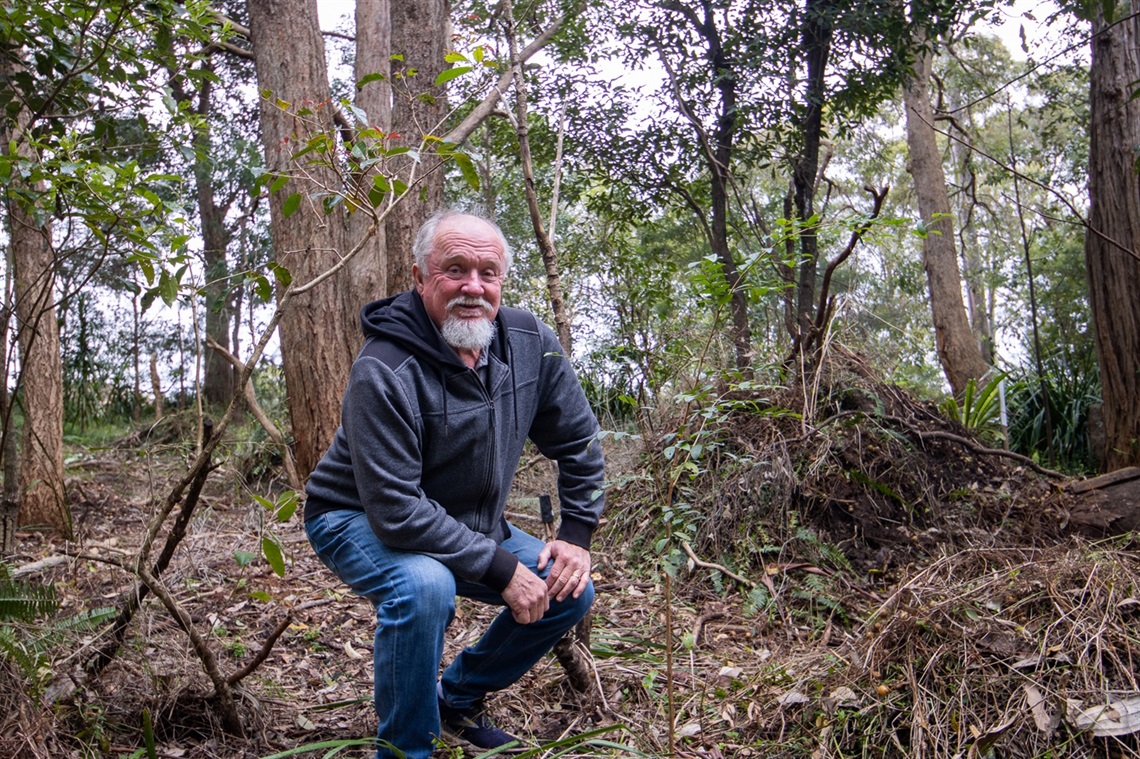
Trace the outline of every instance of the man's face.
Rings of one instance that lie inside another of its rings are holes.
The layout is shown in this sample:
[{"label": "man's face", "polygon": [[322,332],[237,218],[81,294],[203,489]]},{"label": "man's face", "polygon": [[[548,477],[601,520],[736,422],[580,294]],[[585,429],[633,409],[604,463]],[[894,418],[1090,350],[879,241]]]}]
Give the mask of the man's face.
[{"label": "man's face", "polygon": [[[493,228],[482,219],[468,216],[453,216],[441,221],[435,232],[433,251],[427,263],[427,271],[421,271],[417,265],[413,267],[413,276],[429,317],[442,331],[449,320],[456,321],[457,327],[470,326],[474,320],[493,321],[499,308],[505,263],[500,241]],[[477,346],[456,346],[470,349]]]}]

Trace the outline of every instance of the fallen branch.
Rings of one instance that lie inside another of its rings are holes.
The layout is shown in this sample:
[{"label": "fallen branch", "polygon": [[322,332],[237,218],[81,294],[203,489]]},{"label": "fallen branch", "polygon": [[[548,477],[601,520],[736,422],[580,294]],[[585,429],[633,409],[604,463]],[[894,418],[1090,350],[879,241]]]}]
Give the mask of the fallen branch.
[{"label": "fallen branch", "polygon": [[698,648],[701,635],[705,626],[711,621],[723,618],[727,615],[722,611],[706,613],[698,618],[694,626],[692,637],[692,644],[694,648]]},{"label": "fallen branch", "polygon": [[226,678],[227,683],[231,686],[235,685],[243,679],[254,672],[268,656],[276,642],[288,628],[294,619],[291,611],[286,615],[267,639],[255,657],[244,667]]},{"label": "fallen branch", "polygon": [[[119,612],[111,626],[108,639],[95,653],[88,662],[86,668],[89,673],[96,675],[110,663],[122,645],[127,628],[148,592],[149,585],[140,579],[135,588],[122,596]],[[168,566],[178,545],[184,538],[189,524],[198,503],[206,478],[212,469],[207,458],[203,466],[197,469],[187,491],[177,518],[151,571],[153,577],[158,578]],[[141,571],[145,564],[150,543],[145,543],[136,568]],[[209,439],[213,426],[210,421],[206,419],[205,434]],[[151,540],[157,535],[157,528],[153,528],[147,537]],[[169,507],[174,506],[168,502]]]},{"label": "fallen branch", "polygon": [[719,564],[708,562],[698,557],[688,542],[682,542],[682,547],[687,556],[693,561],[695,565],[707,569],[712,569],[717,571],[750,588],[755,588],[757,583],[736,573]]},{"label": "fallen branch", "polygon": [[1003,457],[1016,461],[1027,466],[1037,473],[1054,479],[1063,480],[1069,479],[1069,476],[1062,473],[1039,465],[1029,457],[1007,450],[986,447],[961,436],[940,430],[928,431],[922,431],[911,428],[903,423],[910,431],[921,439],[939,439],[960,444],[976,454]]},{"label": "fallen branch", "polygon": [[139,568],[139,578],[146,586],[163,604],[189,637],[193,649],[214,686],[223,727],[229,733],[239,737],[244,736],[244,730],[237,709],[230,683],[222,674],[215,656],[206,640],[194,626],[189,614],[174,598],[160,580],[144,567]]},{"label": "fallen branch", "polygon": [[10,570],[10,577],[14,579],[27,575],[36,573],[67,562],[71,558],[65,555],[54,555],[32,562]]}]

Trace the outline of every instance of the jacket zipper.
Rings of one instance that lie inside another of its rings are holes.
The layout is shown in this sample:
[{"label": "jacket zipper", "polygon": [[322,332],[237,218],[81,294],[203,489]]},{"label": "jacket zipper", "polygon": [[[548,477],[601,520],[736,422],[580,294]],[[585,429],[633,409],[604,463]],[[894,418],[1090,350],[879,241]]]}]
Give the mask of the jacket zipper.
[{"label": "jacket zipper", "polygon": [[[489,416],[490,451],[485,472],[484,486],[476,505],[476,523],[482,530],[484,513],[486,509],[488,499],[493,487],[497,461],[498,445],[496,430],[495,403],[489,391],[477,375],[475,379],[488,404]],[[485,528],[489,531],[494,530],[494,525],[490,525]]]}]

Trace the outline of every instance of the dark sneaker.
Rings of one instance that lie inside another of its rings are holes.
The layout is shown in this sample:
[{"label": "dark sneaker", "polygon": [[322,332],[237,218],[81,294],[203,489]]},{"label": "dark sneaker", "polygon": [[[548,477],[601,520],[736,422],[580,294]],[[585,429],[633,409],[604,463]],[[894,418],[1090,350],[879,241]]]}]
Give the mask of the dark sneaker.
[{"label": "dark sneaker", "polygon": [[445,735],[482,749],[494,749],[512,744],[516,749],[522,746],[517,738],[498,727],[485,712],[481,703],[466,710],[452,709],[440,699],[439,707],[442,731]]}]

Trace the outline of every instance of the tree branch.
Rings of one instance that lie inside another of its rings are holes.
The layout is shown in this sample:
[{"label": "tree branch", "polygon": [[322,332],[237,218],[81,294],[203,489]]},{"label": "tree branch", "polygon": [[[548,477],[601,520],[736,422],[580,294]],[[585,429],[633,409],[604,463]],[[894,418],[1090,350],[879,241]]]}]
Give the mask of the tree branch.
[{"label": "tree branch", "polygon": [[[513,71],[509,68],[499,79],[490,93],[453,129],[444,136],[442,141],[459,145],[464,143],[484,120],[494,113],[503,93],[509,87],[513,77]],[[556,18],[528,45],[519,54],[519,64],[526,62],[549,43],[565,21],[566,15]],[[580,2],[574,10],[579,13],[584,4]]]},{"label": "tree branch", "polygon": [[871,227],[875,219],[879,216],[889,190],[889,186],[876,191],[871,186],[863,188],[872,195],[873,205],[870,215],[853,230],[846,248],[827,265],[820,288],[819,302],[817,308],[815,327],[816,332],[822,332],[827,316],[827,310],[826,305],[828,300],[830,284],[834,272],[852,253],[865,234]]},{"label": "tree branch", "polygon": [[[298,474],[290,447],[282,434],[264,411],[258,402],[251,382],[247,382],[242,389],[244,400],[256,420],[262,427],[268,436],[279,449],[283,460],[283,464],[290,487],[297,492],[302,492],[304,487],[303,481]],[[239,359],[219,344],[212,337],[207,336],[206,345],[230,363],[239,374],[244,372],[245,367]]]},{"label": "tree branch", "polygon": [[294,619],[290,610],[266,640],[259,652],[247,665],[226,678],[227,683],[231,686],[235,685],[243,679],[254,672],[265,660],[268,656],[276,642],[288,628]]}]

